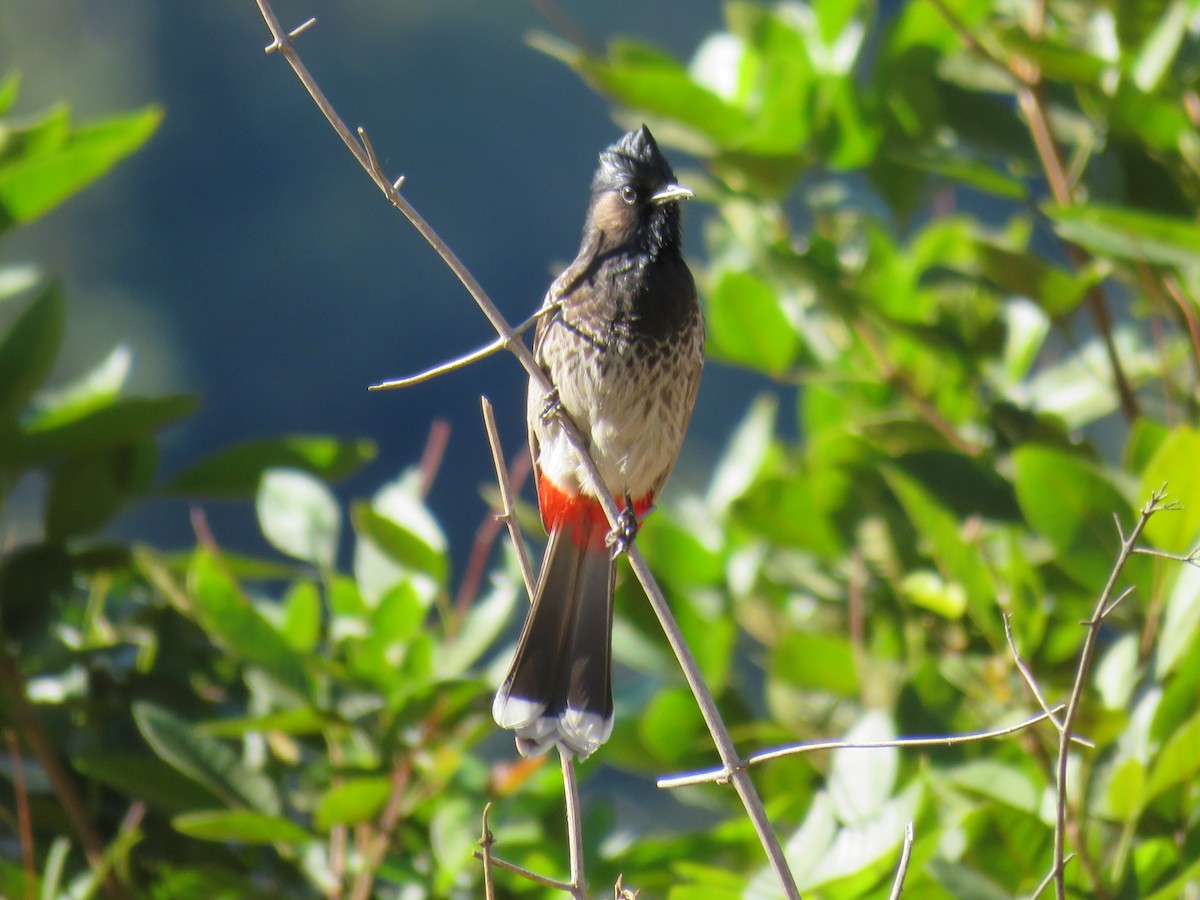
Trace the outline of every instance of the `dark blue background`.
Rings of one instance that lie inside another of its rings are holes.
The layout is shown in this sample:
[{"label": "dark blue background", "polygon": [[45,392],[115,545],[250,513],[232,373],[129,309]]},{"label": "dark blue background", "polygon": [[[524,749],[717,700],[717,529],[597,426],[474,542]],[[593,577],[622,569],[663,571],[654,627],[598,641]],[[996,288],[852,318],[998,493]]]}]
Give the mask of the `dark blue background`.
[{"label": "dark blue background", "polygon": [[[148,146],[96,187],[0,246],[0,262],[35,261],[66,281],[71,313],[61,377],[89,369],[121,340],[134,348],[133,388],[142,393],[197,392],[205,399],[201,413],[169,435],[162,463],[166,476],[220,446],[249,437],[304,432],[373,437],[381,447],[379,459],[339,490],[343,497],[363,496],[418,459],[433,419],[445,417],[453,427],[449,448],[430,502],[451,536],[457,573],[485,507],[478,494],[492,472],[478,410],[483,391],[495,402],[508,455],[523,447],[523,375],[508,355],[408,391],[368,395],[367,384],[424,368],[489,340],[489,326],[448,270],[376,190],[322,118],[282,58],[262,53],[270,38],[253,0],[62,2],[7,0],[0,14],[0,60],[23,73],[21,111],[29,115],[56,100],[67,101],[81,121],[155,101],[165,108],[164,124]],[[278,0],[275,11],[292,26],[315,14],[319,23],[298,41],[304,59],[348,124],[366,126],[389,175],[407,175],[405,193],[462,258],[509,319],[517,323],[536,308],[555,268],[574,256],[596,153],[622,133],[608,106],[566,67],[524,43],[529,29],[549,27],[529,3]],[[684,59],[721,23],[719,5],[629,0],[600,4],[575,0],[559,7],[598,45],[619,34],[642,36]],[[748,376],[710,365],[678,480],[700,486],[755,383]],[[180,504],[153,504],[121,519],[119,529],[167,546],[191,543],[186,511]],[[206,505],[219,541],[246,549],[263,548],[246,508]],[[688,255],[701,256],[703,208],[694,204],[685,214]],[[691,161],[675,153],[675,168],[686,170]]]}]

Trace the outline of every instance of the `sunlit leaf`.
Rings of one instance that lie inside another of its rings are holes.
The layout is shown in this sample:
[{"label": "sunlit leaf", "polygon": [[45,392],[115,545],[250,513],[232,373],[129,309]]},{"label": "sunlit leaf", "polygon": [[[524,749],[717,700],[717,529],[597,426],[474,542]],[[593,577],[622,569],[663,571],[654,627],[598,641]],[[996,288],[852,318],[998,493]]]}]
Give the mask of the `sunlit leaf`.
[{"label": "sunlit leaf", "polygon": [[383,808],[393,790],[392,779],[384,776],[348,778],[326,791],[318,801],[315,813],[315,826],[323,832],[336,825],[353,824],[371,819]]},{"label": "sunlit leaf", "polygon": [[1118,538],[1112,517],[1117,514],[1123,522],[1130,523],[1132,514],[1128,503],[1096,467],[1059,450],[1035,446],[1023,446],[1013,453],[1013,463],[1018,501],[1029,522],[1053,544],[1062,567],[1082,584],[1097,587],[1103,584],[1116,556]]},{"label": "sunlit leaf", "polygon": [[1051,206],[1046,210],[1060,235],[1098,255],[1124,260],[1168,265],[1191,266],[1200,258],[1200,225],[1193,221],[1154,214],[1133,209],[1092,204],[1071,207]]},{"label": "sunlit leaf", "polygon": [[[162,118],[162,111],[156,107],[149,107],[136,113],[119,116],[74,129],[69,128],[65,110],[59,109],[37,123],[24,127],[9,139],[9,146],[0,158],[0,216],[6,224],[25,222],[40,216],[108,171],[118,162],[135,151],[153,134]],[[22,144],[19,150],[14,147],[14,141]]]},{"label": "sunlit leaf", "polygon": [[263,473],[256,500],[259,523],[265,536],[281,552],[326,569],[332,568],[336,559],[342,514],[335,498],[325,485],[309,474],[297,470],[271,469]]},{"label": "sunlit leaf", "polygon": [[189,813],[175,817],[171,823],[175,830],[187,836],[203,840],[247,844],[303,844],[315,840],[314,836],[290,820],[282,817],[252,812],[215,810]]},{"label": "sunlit leaf", "polygon": [[200,624],[236,660],[244,665],[259,667],[296,698],[308,698],[311,693],[310,681],[302,659],[292,648],[280,633],[245,597],[239,585],[230,579],[215,559],[204,550],[195,553],[188,575],[188,593]]},{"label": "sunlit leaf", "polygon": [[714,356],[777,376],[787,371],[794,361],[799,345],[797,335],[782,308],[779,296],[766,282],[751,273],[726,271],[722,274],[710,294],[708,309],[710,346]]},{"label": "sunlit leaf", "polygon": [[138,702],[133,707],[134,718],[143,736],[158,756],[211,791],[231,806],[251,809],[277,816],[282,806],[275,786],[266,775],[246,768],[230,748],[214,738],[200,734],[187,722],[165,709],[147,702]]}]

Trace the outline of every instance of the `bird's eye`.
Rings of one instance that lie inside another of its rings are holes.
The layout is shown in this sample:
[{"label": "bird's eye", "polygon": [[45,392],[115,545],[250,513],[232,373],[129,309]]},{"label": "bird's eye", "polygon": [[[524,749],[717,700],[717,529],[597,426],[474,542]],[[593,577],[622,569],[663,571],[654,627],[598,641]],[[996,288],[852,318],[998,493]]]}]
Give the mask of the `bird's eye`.
[{"label": "bird's eye", "polygon": [[638,195],[636,190],[633,186],[627,185],[622,188],[620,193],[622,199],[626,204],[633,205],[637,200]]}]

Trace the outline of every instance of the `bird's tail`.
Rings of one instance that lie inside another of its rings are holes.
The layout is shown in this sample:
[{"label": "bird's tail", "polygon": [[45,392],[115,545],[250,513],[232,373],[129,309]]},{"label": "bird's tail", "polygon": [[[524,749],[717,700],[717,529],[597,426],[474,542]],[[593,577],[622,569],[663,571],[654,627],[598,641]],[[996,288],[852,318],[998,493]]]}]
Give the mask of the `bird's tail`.
[{"label": "bird's tail", "polygon": [[596,750],[611,734],[613,719],[611,684],[611,637],[615,564],[605,544],[607,524],[601,513],[560,518],[552,527],[534,597],[509,672],[493,703],[493,718],[502,727],[516,731],[518,750],[525,756],[540,754],[556,744],[583,759]]}]

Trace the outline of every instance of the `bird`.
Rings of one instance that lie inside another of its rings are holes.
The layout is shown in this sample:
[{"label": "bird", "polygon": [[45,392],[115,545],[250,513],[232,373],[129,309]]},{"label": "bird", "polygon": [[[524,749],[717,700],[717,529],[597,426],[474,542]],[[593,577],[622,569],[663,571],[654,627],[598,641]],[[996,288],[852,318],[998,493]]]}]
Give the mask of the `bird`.
[{"label": "bird", "polygon": [[[612,729],[611,649],[616,560],[659,495],[679,455],[696,398],[704,361],[705,326],[694,280],[682,254],[680,205],[694,194],[681,184],[645,124],[600,152],[577,257],[550,285],[539,311],[533,346],[534,357],[553,387],[548,392],[537,378],[529,381],[526,412],[540,514],[548,538],[530,606],[510,668],[493,701],[495,723],[515,732],[520,755],[535,756],[557,745],[562,753],[584,760],[609,739]],[[622,510],[616,530],[611,528],[598,499],[599,488],[568,439],[557,415],[567,414],[585,438],[603,484]]]}]

